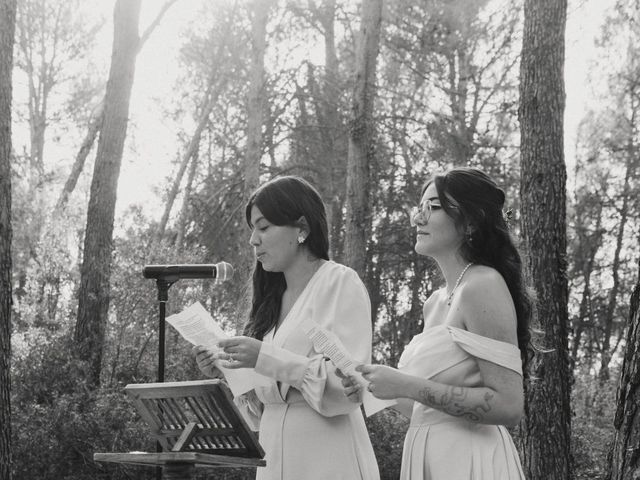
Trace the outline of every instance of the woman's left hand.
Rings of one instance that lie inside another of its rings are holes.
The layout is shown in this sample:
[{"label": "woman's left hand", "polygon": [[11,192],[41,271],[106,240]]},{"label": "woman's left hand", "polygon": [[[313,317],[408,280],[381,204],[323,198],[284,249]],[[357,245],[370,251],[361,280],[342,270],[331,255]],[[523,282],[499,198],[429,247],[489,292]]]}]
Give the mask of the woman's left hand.
[{"label": "woman's left hand", "polygon": [[243,368],[255,368],[260,350],[262,345],[262,342],[254,338],[242,336],[233,337],[219,341],[218,346],[223,350],[218,355],[221,366],[232,369]]},{"label": "woman's left hand", "polygon": [[377,398],[382,399],[394,399],[407,396],[407,376],[396,369],[382,365],[360,365],[355,369],[362,373],[363,378],[369,382],[367,389]]}]

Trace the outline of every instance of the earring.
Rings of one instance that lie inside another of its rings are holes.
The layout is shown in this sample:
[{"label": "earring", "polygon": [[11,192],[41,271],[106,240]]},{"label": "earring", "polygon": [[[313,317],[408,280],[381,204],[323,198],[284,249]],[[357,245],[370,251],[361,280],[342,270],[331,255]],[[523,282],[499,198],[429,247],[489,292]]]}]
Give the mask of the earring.
[{"label": "earring", "polygon": [[469,229],[466,233],[466,242],[470,245],[472,245],[473,239],[473,232],[470,230]]},{"label": "earring", "polygon": [[305,238],[301,233],[297,238],[298,245],[299,244],[303,244],[305,240]]}]

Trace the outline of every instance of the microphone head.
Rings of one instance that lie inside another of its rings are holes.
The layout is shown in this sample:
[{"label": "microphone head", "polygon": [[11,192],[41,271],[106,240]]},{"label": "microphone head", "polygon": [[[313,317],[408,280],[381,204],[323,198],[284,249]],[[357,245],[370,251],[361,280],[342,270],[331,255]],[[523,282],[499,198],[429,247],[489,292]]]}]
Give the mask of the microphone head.
[{"label": "microphone head", "polygon": [[217,270],[216,282],[220,282],[228,280],[232,278],[234,274],[234,269],[232,265],[224,261],[216,264]]}]

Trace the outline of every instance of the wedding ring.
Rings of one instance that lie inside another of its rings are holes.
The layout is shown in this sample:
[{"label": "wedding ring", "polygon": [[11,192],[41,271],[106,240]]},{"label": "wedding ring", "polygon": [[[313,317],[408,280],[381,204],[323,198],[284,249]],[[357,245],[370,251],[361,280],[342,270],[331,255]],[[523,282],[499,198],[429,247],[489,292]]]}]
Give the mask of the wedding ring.
[{"label": "wedding ring", "polygon": [[369,392],[373,392],[373,384],[371,383],[369,383],[367,387],[367,389]]},{"label": "wedding ring", "polygon": [[229,354],[229,361],[231,362],[235,362],[234,356],[233,353],[229,353],[228,356]]}]

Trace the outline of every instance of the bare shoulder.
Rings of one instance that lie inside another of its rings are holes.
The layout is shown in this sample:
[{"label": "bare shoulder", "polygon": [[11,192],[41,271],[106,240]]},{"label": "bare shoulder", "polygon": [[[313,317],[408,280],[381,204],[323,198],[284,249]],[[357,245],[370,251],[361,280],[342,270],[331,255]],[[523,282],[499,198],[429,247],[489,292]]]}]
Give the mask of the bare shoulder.
[{"label": "bare shoulder", "polygon": [[470,332],[501,341],[517,344],[517,324],[515,307],[507,285],[501,274],[493,268],[479,265],[469,269],[465,282],[461,285],[458,302],[465,327]]}]

